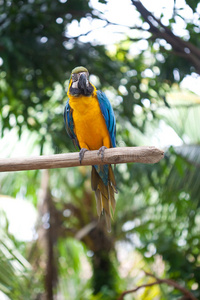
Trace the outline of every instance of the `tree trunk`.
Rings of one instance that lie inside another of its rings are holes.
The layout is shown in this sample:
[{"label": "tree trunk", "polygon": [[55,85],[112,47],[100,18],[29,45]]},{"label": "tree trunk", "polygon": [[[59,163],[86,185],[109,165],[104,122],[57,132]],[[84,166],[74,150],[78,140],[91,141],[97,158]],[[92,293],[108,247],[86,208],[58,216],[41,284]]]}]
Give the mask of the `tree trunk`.
[{"label": "tree trunk", "polygon": [[[109,252],[101,250],[96,252],[95,251],[93,258],[92,257],[93,273],[93,278],[92,283],[94,291],[94,295],[99,293],[102,289],[103,288],[113,293],[113,299],[116,299],[117,293],[116,288],[117,290],[117,272],[113,264],[113,261],[112,252]],[[112,299],[111,297],[110,300]]]},{"label": "tree trunk", "polygon": [[42,223],[38,231],[39,237],[39,247],[43,247],[43,259],[45,268],[44,269],[44,279],[45,291],[44,300],[54,300],[54,289],[57,283],[57,267],[55,250],[55,246],[57,242],[57,235],[56,212],[52,198],[49,188],[49,173],[46,169],[43,173],[41,187],[41,194],[40,196],[41,202],[39,206],[40,217],[42,221]]},{"label": "tree trunk", "polygon": [[108,234],[105,224],[104,225],[105,219],[99,221],[98,225],[90,232],[88,236],[83,240],[90,250],[94,252],[92,259],[93,273],[92,284],[93,290],[94,295],[99,293],[103,289],[108,291],[110,300],[115,299],[118,294],[117,282],[119,278],[118,273],[116,269],[115,258],[114,260],[115,255],[113,235]]}]

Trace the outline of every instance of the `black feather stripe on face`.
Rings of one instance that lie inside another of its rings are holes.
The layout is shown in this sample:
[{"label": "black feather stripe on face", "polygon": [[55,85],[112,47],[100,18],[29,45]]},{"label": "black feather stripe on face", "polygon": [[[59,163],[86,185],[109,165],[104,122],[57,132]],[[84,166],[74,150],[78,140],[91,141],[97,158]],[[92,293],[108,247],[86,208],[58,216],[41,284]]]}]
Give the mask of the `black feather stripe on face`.
[{"label": "black feather stripe on face", "polygon": [[94,89],[94,88],[89,82],[89,85],[84,89],[80,89],[79,87],[77,88],[73,88],[71,84],[71,86],[69,90],[70,95],[75,96],[81,96],[79,95],[89,96],[93,93]]}]

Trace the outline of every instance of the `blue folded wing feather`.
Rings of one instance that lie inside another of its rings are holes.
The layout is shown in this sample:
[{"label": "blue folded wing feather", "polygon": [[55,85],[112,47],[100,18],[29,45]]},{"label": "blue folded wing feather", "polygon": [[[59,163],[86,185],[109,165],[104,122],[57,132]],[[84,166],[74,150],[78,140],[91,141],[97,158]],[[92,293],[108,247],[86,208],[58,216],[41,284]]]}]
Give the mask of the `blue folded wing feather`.
[{"label": "blue folded wing feather", "polygon": [[97,97],[99,102],[100,108],[105,120],[107,128],[108,129],[111,141],[112,147],[116,147],[116,122],[112,106],[111,106],[110,102],[104,93],[100,91],[97,91]]},{"label": "blue folded wing feather", "polygon": [[[99,103],[101,111],[105,120],[108,131],[110,136],[112,147],[116,147],[116,123],[114,113],[111,105],[108,99],[104,93],[100,91],[97,91],[97,96]],[[108,177],[109,167],[108,165],[104,165],[98,166],[99,165],[94,165],[95,168],[97,172],[101,178],[103,182],[107,187],[108,184]]]},{"label": "blue folded wing feather", "polygon": [[64,121],[66,130],[70,138],[72,139],[74,146],[79,148],[80,150],[80,148],[76,135],[74,131],[74,124],[72,114],[72,110],[69,104],[69,100],[68,98],[64,111]]}]

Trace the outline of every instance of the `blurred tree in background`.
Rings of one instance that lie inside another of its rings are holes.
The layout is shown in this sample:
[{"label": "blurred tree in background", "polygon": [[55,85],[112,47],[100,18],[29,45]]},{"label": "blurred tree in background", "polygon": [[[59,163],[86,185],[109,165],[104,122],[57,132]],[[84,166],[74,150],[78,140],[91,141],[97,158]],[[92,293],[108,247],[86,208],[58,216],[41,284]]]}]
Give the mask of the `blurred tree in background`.
[{"label": "blurred tree in background", "polygon": [[[2,213],[1,219],[0,270],[0,291],[10,299],[92,299],[115,299],[125,290],[152,281],[140,271],[144,269],[160,277],[173,279],[180,285],[191,291],[196,299],[200,299],[200,241],[199,237],[200,215],[199,199],[200,191],[200,135],[199,112],[200,97],[182,87],[185,79],[192,78],[197,82],[200,71],[199,28],[200,20],[200,2],[188,0],[184,2],[172,1],[171,7],[161,9],[155,14],[139,1],[129,1],[37,0],[1,0],[0,5],[0,102],[1,157],[13,156],[19,144],[21,154],[44,154],[74,151],[72,144],[65,132],[62,115],[66,99],[66,90],[71,70],[78,65],[85,65],[91,73],[90,80],[99,88],[105,91],[113,106],[117,121],[117,146],[166,145],[166,158],[156,165],[129,164],[116,166],[116,175],[119,192],[115,217],[111,234],[107,233],[101,222],[98,223],[94,196],[90,187],[90,168],[59,169],[46,172],[32,171],[17,173],[1,174],[0,193],[17,199],[21,197],[34,205],[38,212],[38,219],[34,238],[30,241],[21,240],[11,233],[8,218]],[[146,288],[135,294],[127,295],[125,299],[185,299],[179,290],[164,285]],[[106,13],[110,5],[118,6],[118,22]],[[104,37],[109,34],[117,38],[110,44],[104,43]],[[133,22],[126,24],[126,13]]]}]

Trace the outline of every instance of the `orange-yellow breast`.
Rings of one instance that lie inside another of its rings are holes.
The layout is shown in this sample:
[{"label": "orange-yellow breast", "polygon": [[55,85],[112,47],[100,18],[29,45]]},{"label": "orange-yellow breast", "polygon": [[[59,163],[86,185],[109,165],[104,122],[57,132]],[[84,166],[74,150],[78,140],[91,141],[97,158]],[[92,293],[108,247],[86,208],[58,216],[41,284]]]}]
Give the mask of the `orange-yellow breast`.
[{"label": "orange-yellow breast", "polygon": [[75,133],[79,142],[80,148],[85,148],[89,150],[98,150],[100,147],[105,146],[110,149],[111,145],[110,138],[106,125],[105,120],[102,114],[96,94],[96,90],[91,96],[77,96],[77,97],[69,95],[69,104],[73,111],[72,116],[73,116],[74,126]]}]

